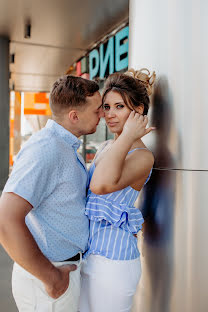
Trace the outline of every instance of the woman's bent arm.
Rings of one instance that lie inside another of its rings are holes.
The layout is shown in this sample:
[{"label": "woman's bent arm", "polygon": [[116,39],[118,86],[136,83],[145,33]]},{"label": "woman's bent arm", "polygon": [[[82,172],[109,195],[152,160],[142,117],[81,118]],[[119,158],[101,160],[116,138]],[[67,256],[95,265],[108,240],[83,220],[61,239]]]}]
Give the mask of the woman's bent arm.
[{"label": "woman's bent arm", "polygon": [[152,130],[152,128],[146,129],[147,118],[137,114],[131,113],[126,123],[123,131],[121,134],[112,145],[110,149],[106,151],[96,166],[91,182],[90,187],[93,193],[100,194],[104,194],[119,190],[127,186],[138,183],[138,190],[142,187],[150,171],[154,161],[151,151],[145,150],[140,151],[140,156],[138,160],[138,153],[134,153],[126,157],[134,141]]}]

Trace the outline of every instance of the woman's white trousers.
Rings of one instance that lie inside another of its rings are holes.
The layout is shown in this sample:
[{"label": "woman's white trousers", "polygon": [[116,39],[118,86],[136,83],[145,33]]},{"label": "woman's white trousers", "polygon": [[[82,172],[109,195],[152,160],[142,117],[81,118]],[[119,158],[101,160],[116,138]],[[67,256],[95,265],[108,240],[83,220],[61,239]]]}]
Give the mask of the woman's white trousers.
[{"label": "woman's white trousers", "polygon": [[112,260],[102,256],[96,255],[90,255],[87,259],[83,261],[81,271],[81,285],[80,308],[80,312],[130,312],[134,296],[141,274],[141,269],[140,258],[132,260]]}]

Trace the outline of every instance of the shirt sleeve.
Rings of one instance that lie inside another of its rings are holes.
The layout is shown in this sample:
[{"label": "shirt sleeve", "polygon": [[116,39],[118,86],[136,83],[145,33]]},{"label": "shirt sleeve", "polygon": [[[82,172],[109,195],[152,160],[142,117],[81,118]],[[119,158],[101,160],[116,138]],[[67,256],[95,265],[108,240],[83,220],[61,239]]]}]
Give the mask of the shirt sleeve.
[{"label": "shirt sleeve", "polygon": [[28,201],[34,208],[38,207],[44,198],[48,196],[53,190],[56,184],[57,180],[57,173],[56,152],[53,147],[46,142],[39,143],[33,144],[34,145],[29,144],[20,151],[15,162],[13,169],[3,191],[4,192],[12,192],[18,195]]}]

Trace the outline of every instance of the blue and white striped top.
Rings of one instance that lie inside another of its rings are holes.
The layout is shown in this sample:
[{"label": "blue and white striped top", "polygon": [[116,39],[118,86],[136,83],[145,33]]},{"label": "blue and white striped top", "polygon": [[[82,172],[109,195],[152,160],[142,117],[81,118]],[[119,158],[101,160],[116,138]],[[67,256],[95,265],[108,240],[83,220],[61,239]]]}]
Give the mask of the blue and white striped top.
[{"label": "blue and white striped top", "polygon": [[[136,234],[142,227],[144,220],[139,209],[134,207],[134,204],[139,194],[140,193],[129,186],[118,191],[103,195],[95,195],[89,188],[88,193],[85,213],[88,217],[90,221],[90,234],[88,244],[88,249],[85,255],[85,257],[91,254],[101,255],[114,260],[130,260],[138,258],[140,254],[137,245],[137,238],[132,234]],[[95,167],[95,163],[93,162],[89,171],[89,181],[90,183]],[[138,149],[144,149],[142,148],[137,148],[127,153],[129,154]],[[146,184],[150,177],[151,171],[145,183]]]}]

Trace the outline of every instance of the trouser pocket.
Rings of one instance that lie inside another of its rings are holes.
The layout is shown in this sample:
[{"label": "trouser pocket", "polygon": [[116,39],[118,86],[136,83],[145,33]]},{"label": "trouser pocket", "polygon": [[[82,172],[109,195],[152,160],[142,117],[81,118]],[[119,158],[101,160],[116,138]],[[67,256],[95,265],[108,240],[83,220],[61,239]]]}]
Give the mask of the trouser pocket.
[{"label": "trouser pocket", "polygon": [[70,281],[69,286],[63,295],[56,299],[51,298],[46,291],[44,285],[41,281],[30,274],[18,265],[14,265],[12,277],[12,289],[14,298],[19,311],[20,312],[78,312],[78,304],[80,292],[80,268],[70,273]]},{"label": "trouser pocket", "polygon": [[55,299],[51,298],[46,291],[44,285],[38,280],[35,281],[36,287],[35,286],[36,306],[36,310],[34,311],[43,312],[77,312],[78,310],[78,304],[80,292],[80,275],[79,268],[77,272],[77,270],[70,273],[70,281],[69,286],[65,292],[65,293],[60,296],[59,298]]}]

